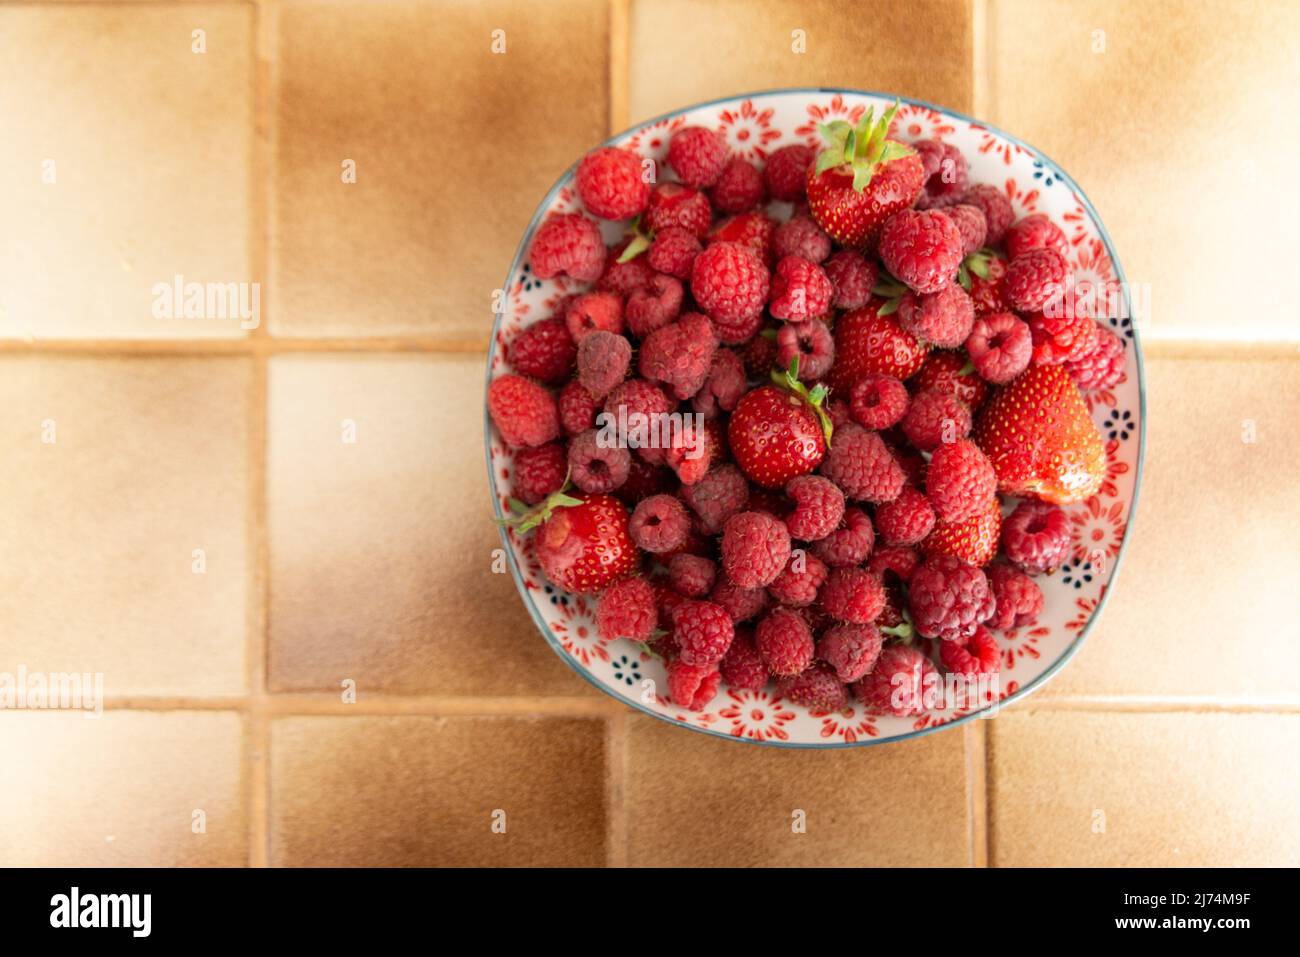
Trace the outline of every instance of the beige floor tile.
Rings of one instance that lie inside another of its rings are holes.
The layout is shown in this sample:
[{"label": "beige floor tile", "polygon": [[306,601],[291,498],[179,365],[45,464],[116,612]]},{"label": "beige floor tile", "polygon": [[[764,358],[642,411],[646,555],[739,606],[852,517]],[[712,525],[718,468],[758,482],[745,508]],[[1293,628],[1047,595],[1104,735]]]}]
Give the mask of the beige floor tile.
[{"label": "beige floor tile", "polygon": [[[631,721],[627,751],[626,809],[631,866],[963,866],[971,863],[964,732],[954,729],[911,742],[835,752],[789,751],[715,739],[672,727],[652,718],[637,717]],[[798,821],[806,828],[802,834],[794,831]]]},{"label": "beige floor tile", "polygon": [[44,671],[103,672],[107,694],[211,694],[243,691],[249,560],[246,536],[250,367],[240,359],[106,359],[11,357],[0,362],[0,530],[7,546],[0,560],[0,659]]},{"label": "beige floor tile", "polygon": [[1008,711],[990,723],[990,820],[991,864],[1000,866],[1293,866],[1300,855],[1300,832],[1293,815],[1300,793],[1294,769],[1300,758],[1300,716],[1252,714],[1103,713]]},{"label": "beige floor tile", "polygon": [[[1293,668],[1277,666],[1293,657],[1300,590],[1295,529],[1300,526],[1300,500],[1296,496],[1296,451],[1300,446],[1300,360],[1223,361],[1167,359],[1148,362],[1148,449],[1136,522],[1114,594],[1080,655],[1041,693],[1287,698],[1300,702],[1300,679]],[[1243,442],[1253,428],[1255,442]]]},{"label": "beige floor tile", "polygon": [[1112,234],[1130,282],[1150,284],[1151,308],[1149,336],[1171,338],[1300,339],[1297,307],[1281,277],[1291,274],[1294,248],[1288,226],[1300,216],[1300,191],[1286,187],[1295,178],[1291,158],[1300,142],[1292,117],[1300,63],[1294,38],[1300,30],[1300,5],[1247,0],[1228,6],[1185,0],[1133,3],[1116,0],[991,0],[988,20],[993,51],[990,120],[1042,149],[1074,176],[1098,208]]},{"label": "beige floor tile", "polygon": [[344,719],[316,717],[278,720],[272,728],[272,864],[299,866],[600,866],[606,858],[605,727],[602,721],[585,719],[374,717]]},{"label": "beige floor tile", "polygon": [[[521,3],[505,0],[476,3],[396,1],[327,4],[286,3],[279,12],[276,104],[279,127],[275,177],[278,225],[274,242],[276,289],[275,332],[295,336],[427,334],[485,343],[492,323],[492,292],[503,283],[518,241],[545,192],[578,156],[607,135],[608,13],[604,0]],[[342,183],[342,163],[355,162],[355,183]],[[492,53],[493,33],[504,30],[505,54]]]},{"label": "beige floor tile", "polygon": [[[830,0],[632,0],[630,54],[630,115],[633,123],[690,104],[729,95],[788,86],[835,86],[868,89],[916,97],[965,112],[970,109],[972,92],[972,49],[970,4],[964,0],[928,0],[854,7]],[[794,45],[802,37],[805,53],[794,52]]]},{"label": "beige floor tile", "polygon": [[239,318],[155,318],[155,284],[172,284],[178,275],[197,283],[255,283],[249,248],[254,12],[250,4],[131,4],[0,5],[0,116],[4,117],[4,146],[0,157],[0,336],[48,338],[147,338],[244,336]]},{"label": "beige floor tile", "polygon": [[500,547],[483,465],[482,416],[483,358],[478,356],[297,358],[275,358],[270,367],[269,482],[271,681],[276,690],[338,689],[345,677],[355,680],[359,694],[387,691],[445,694],[595,694],[552,653],[526,613],[509,574],[492,574],[493,551]]},{"label": "beige floor tile", "polygon": [[240,866],[247,862],[247,822],[240,768],[241,718],[233,713],[205,712],[139,713],[109,710],[97,719],[73,712],[0,712],[0,821],[0,867]]}]

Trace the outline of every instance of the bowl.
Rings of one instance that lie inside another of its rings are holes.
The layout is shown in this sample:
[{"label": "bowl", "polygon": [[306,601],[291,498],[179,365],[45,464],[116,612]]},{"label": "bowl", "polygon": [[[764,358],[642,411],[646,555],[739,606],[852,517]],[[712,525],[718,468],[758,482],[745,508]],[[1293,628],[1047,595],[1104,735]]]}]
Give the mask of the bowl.
[{"label": "bowl", "polygon": [[[723,132],[734,154],[757,162],[788,143],[819,144],[817,125],[841,118],[853,123],[872,106],[877,115],[898,99],[893,136],[901,140],[938,139],[957,145],[969,160],[971,183],[992,183],[1005,191],[1018,217],[1044,212],[1065,230],[1076,277],[1118,292],[1108,316],[1098,313],[1122,339],[1128,354],[1125,379],[1112,389],[1085,394],[1106,446],[1107,474],[1098,495],[1068,508],[1075,533],[1074,549],[1067,563],[1051,575],[1037,578],[1045,598],[1043,613],[1035,625],[995,635],[1003,656],[1000,680],[980,702],[947,701],[915,717],[868,714],[855,698],[843,712],[814,711],[781,699],[772,685],[759,692],[722,690],[702,712],[687,711],[667,701],[666,669],[658,659],[630,640],[603,641],[596,633],[593,598],[565,594],[547,581],[521,536],[503,528],[504,552],[520,596],[543,638],[564,661],[596,687],[634,709],[693,732],[762,745],[799,748],[863,746],[908,739],[991,715],[1037,690],[1064,667],[1086,640],[1114,587],[1131,530],[1144,455],[1145,388],[1141,349],[1123,270],[1099,215],[1075,181],[1038,149],[986,123],[922,101],[875,92],[826,88],[770,90],[707,102],[662,115],[616,135],[606,142],[662,161],[674,130],[698,124]],[[487,381],[509,371],[504,347],[520,329],[545,316],[560,298],[582,287],[566,278],[541,281],[530,272],[526,258],[535,230],[549,213],[580,210],[571,167],[544,197],[521,240],[505,284],[488,354]],[[504,516],[511,493],[511,456],[485,415],[487,471],[496,516]],[[626,224],[599,221],[608,244],[623,235]],[[789,206],[774,205],[778,215],[788,215]]]}]

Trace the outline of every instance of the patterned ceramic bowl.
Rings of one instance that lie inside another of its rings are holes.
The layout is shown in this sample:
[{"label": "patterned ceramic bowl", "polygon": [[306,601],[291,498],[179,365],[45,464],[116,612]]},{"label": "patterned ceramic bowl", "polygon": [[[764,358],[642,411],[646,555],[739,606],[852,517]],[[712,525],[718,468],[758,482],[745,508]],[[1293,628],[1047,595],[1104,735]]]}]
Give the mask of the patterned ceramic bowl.
[{"label": "patterned ceramic bowl", "polygon": [[[1109,323],[1128,348],[1127,377],[1112,390],[1088,394],[1088,401],[1105,441],[1108,470],[1099,494],[1069,509],[1075,532],[1075,552],[1055,574],[1038,579],[1045,596],[1045,610],[1035,626],[997,635],[1004,659],[998,687],[984,707],[945,706],[911,718],[867,714],[856,700],[842,712],[820,713],[779,699],[772,687],[758,693],[722,690],[704,712],[689,712],[666,701],[666,672],[661,662],[631,641],[604,642],[597,636],[592,599],[562,593],[546,580],[524,539],[502,531],[509,564],[521,597],[546,641],[570,666],[598,688],[638,710],[693,731],[760,744],[811,748],[874,744],[913,737],[992,713],[1042,686],[1077,652],[1098,617],[1119,570],[1136,502],[1144,450],[1144,377],[1142,359],[1123,272],[1104,225],[1078,185],[1053,161],[1011,135],[960,114],[905,98],[894,122],[894,137],[907,141],[933,137],[956,145],[969,160],[971,183],[992,183],[1005,191],[1018,216],[1044,212],[1065,230],[1077,279],[1112,291]],[[869,106],[879,115],[896,98],[863,90],[793,89],[758,93],[697,105],[656,118],[608,141],[663,160],[671,133],[687,124],[713,127],[725,135],[734,153],[758,162],[776,148],[798,142],[818,147],[818,124],[840,118],[854,123]],[[526,257],[535,229],[549,212],[579,209],[571,167],[542,200],[517,250],[494,327],[487,368],[488,382],[509,370],[504,347],[522,327],[549,314],[556,301],[576,288],[567,278],[540,280],[531,274]],[[511,455],[488,422],[485,427],[488,474],[495,511],[500,518],[512,493]],[[601,222],[610,243],[622,233],[622,224]]]}]

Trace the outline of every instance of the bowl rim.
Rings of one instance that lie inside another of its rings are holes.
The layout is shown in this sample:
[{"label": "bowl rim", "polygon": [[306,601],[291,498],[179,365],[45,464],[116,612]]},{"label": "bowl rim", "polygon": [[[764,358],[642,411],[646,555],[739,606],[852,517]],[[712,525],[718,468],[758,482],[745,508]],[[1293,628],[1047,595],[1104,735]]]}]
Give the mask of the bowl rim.
[{"label": "bowl rim", "polygon": [[[1133,534],[1144,468],[1147,433],[1146,377],[1137,321],[1131,325],[1138,381],[1140,429],[1133,492],[1128,509],[1126,530],[1107,582],[1090,617],[1075,638],[1043,673],[998,703],[947,721],[897,735],[853,741],[803,742],[755,739],[683,722],[617,694],[577,665],[550,631],[524,581],[505,526],[491,453],[492,427],[487,411],[487,392],[493,379],[492,357],[505,312],[495,313],[488,346],[484,387],[484,452],[494,515],[516,589],[534,623],[554,652],[578,675],[615,701],[677,728],[761,747],[815,750],[857,748],[903,742],[961,726],[971,721],[997,717],[1001,710],[1039,690],[1077,654],[1103,612],[1113,592]],[[846,94],[892,100],[937,112],[977,126],[1019,146],[1045,164],[1069,187],[1096,225],[1118,279],[1128,315],[1133,316],[1126,276],[1110,235],[1096,208],[1077,182],[1057,162],[1036,147],[994,125],[961,112],[917,98],[859,88],[798,86],[767,89],[718,97],[681,107],[637,122],[591,148],[611,146],[633,132],[696,110],[737,102],[790,94]],[[539,203],[522,234],[502,288],[508,290],[527,253],[528,241],[559,191],[567,184],[577,167],[577,160],[563,171]]]}]

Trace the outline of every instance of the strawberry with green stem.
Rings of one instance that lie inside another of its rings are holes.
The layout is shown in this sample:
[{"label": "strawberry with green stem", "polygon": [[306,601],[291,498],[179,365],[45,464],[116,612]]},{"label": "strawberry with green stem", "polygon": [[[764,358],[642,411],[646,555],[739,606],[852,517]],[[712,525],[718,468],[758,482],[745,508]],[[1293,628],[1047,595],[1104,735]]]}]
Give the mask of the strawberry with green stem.
[{"label": "strawberry with green stem", "polygon": [[810,473],[821,463],[832,440],[832,424],[823,406],[829,390],[822,384],[809,389],[798,377],[799,359],[795,357],[786,371],[774,370],[771,374],[772,383],[752,390],[742,398],[733,413],[728,428],[728,439],[734,461],[753,482],[768,488],[783,488],[790,479]]},{"label": "strawberry with green stem", "polygon": [[888,138],[890,124],[899,107],[896,101],[877,121],[874,117],[874,108],[868,110],[856,127],[841,119],[818,127],[827,144],[809,171],[807,194],[811,213],[823,230],[845,247],[863,247],[874,239],[884,221],[898,211],[911,207],[924,188],[925,174],[921,159],[911,147]]},{"label": "strawberry with green stem", "polygon": [[511,509],[522,513],[499,522],[522,534],[537,530],[534,541],[537,557],[548,580],[561,589],[574,594],[597,594],[613,582],[635,572],[639,564],[640,554],[629,533],[627,507],[611,495],[595,494],[578,497],[568,493],[568,479],[560,489],[531,511],[516,499],[510,499]]}]

